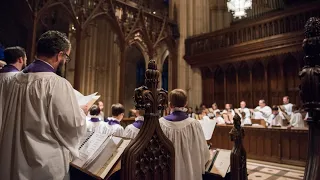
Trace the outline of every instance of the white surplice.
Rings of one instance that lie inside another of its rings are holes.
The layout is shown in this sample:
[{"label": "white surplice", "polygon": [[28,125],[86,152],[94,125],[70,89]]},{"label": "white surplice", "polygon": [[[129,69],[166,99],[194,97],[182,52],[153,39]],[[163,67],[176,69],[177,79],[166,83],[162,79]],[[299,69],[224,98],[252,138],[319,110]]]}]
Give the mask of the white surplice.
[{"label": "white surplice", "polygon": [[268,121],[269,125],[274,126],[283,126],[283,125],[282,116],[281,118],[280,114],[276,114],[275,116],[275,114],[271,114],[268,119]]},{"label": "white surplice", "polygon": [[39,73],[18,73],[6,86],[9,90],[6,95],[7,96],[3,112],[3,122],[2,131],[0,135],[0,169],[1,179],[10,180],[62,180],[67,176],[71,159],[70,155],[77,156],[79,155],[78,149],[80,140],[86,131],[85,115],[79,106],[71,85],[66,79],[62,78],[51,72],[43,72]]},{"label": "white surplice", "polygon": [[[287,113],[290,117],[292,113],[292,110],[293,104],[289,103],[288,104],[284,104],[283,106],[285,110],[286,114]],[[279,111],[279,113],[283,120],[284,118],[285,120],[285,118],[282,113],[282,111]]]},{"label": "white surplice", "polygon": [[[123,133],[123,137],[130,138],[130,139],[134,139],[138,134],[140,130],[140,129],[136,127],[132,124],[131,124],[127,126],[126,127]],[[135,120],[136,121],[141,120],[139,121],[144,121],[144,117],[142,116],[138,116],[140,117],[136,117]]]},{"label": "white surplice", "polygon": [[245,114],[245,115],[244,119],[240,113],[239,115],[241,118],[241,125],[248,124],[252,124],[250,117],[251,115],[249,114],[251,114],[249,109],[247,108],[239,108],[239,110],[238,108],[239,112],[244,112]]},{"label": "white surplice", "polygon": [[180,121],[169,121],[161,117],[159,121],[162,129],[167,138],[171,140],[174,146],[175,150],[175,180],[201,180],[202,176],[205,172],[205,165],[209,159],[210,155],[207,143],[205,139],[203,131],[200,123],[196,120],[192,118],[188,118],[184,120]]},{"label": "white surplice", "polygon": [[225,124],[225,123],[224,119],[220,116],[213,118],[216,120],[217,124],[221,125],[224,124]]},{"label": "white surplice", "polygon": [[91,116],[91,118],[89,119],[87,119],[87,132],[96,132],[103,133],[104,131],[104,129],[106,125],[106,123],[104,123],[104,122],[100,120],[101,121],[96,122],[90,121],[92,120],[90,119],[95,117],[100,119],[100,116]]},{"label": "white surplice", "polygon": [[291,114],[290,125],[292,125],[294,127],[303,128],[305,127],[304,123],[304,119],[303,121],[301,113],[297,112],[298,113],[293,113]]},{"label": "white surplice", "polygon": [[[104,122],[105,124],[104,128],[102,133],[105,134],[121,137],[123,137],[124,128],[119,124],[114,124],[110,125],[108,122]],[[110,119],[109,117],[109,121],[118,121],[120,123],[116,118],[111,117]]]},{"label": "white surplice", "polygon": [[253,113],[254,115],[254,119],[265,119],[263,120],[268,121],[268,119],[272,113],[272,109],[268,106],[264,106],[262,109],[260,106],[258,106],[254,109],[256,110],[258,110]]}]

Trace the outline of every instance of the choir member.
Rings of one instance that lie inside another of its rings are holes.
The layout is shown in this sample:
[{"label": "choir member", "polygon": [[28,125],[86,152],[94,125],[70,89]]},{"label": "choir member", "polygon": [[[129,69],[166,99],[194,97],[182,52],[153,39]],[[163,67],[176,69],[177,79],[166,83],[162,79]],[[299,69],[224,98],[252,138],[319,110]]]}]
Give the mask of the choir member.
[{"label": "choir member", "polygon": [[213,103],[211,108],[209,108],[209,113],[213,113],[211,114],[215,115],[217,111],[220,111],[218,108],[216,103]]},{"label": "choir member", "polygon": [[304,119],[303,121],[302,116],[298,109],[296,105],[293,105],[292,107],[292,111],[293,111],[291,115],[290,124],[288,127],[289,128],[294,127],[303,128],[305,127],[304,123]]},{"label": "choir member", "polygon": [[226,104],[225,106],[225,110],[223,110],[222,115],[227,125],[228,124],[232,124],[233,122],[233,118],[235,114],[234,110],[232,109],[232,105],[230,104]]},{"label": "choir member", "polygon": [[194,114],[193,109],[194,108],[190,107],[188,109],[188,116],[192,118],[195,118],[195,112]]},{"label": "choir member", "polygon": [[282,119],[286,119],[290,120],[290,117],[292,113],[292,106],[294,105],[289,102],[289,98],[288,96],[284,96],[283,99],[283,105],[280,106],[280,114],[282,118]]},{"label": "choir member", "polygon": [[205,165],[210,158],[210,153],[204,135],[200,122],[192,118],[188,117],[185,107],[187,103],[187,96],[185,91],[181,89],[175,89],[169,93],[169,105],[173,112],[170,115],[160,118],[159,122],[162,129],[164,133],[172,142],[174,146],[175,150],[175,179],[179,180],[183,180],[187,179],[192,180],[200,180],[205,172]]},{"label": "choir member", "polygon": [[101,113],[100,109],[97,105],[93,105],[90,109],[89,114],[90,112],[90,118],[87,122],[87,132],[96,132],[103,133],[104,127],[105,127],[105,123],[100,119],[100,113]]},{"label": "choir member", "polygon": [[252,124],[250,117],[250,110],[246,107],[246,103],[245,101],[241,101],[240,104],[240,108],[235,110],[237,113],[241,118],[241,125]]},{"label": "choir member", "polygon": [[218,112],[217,110],[214,118],[216,121],[218,125],[225,125],[225,121],[224,120],[221,116],[219,109]]},{"label": "choir member", "polygon": [[98,101],[98,106],[100,110],[100,112],[99,116],[100,120],[104,120],[105,118],[104,112],[103,111],[104,107],[104,103],[102,101]]},{"label": "choir member", "polygon": [[272,113],[269,117],[268,120],[268,124],[271,126],[283,126],[283,121],[281,115],[280,117],[279,109],[278,107],[274,105],[272,108]]},{"label": "choir member", "polygon": [[142,126],[144,121],[144,117],[140,110],[132,110],[133,114],[135,114],[136,118],[135,116],[135,121],[134,123],[127,126],[124,131],[123,136],[124,137],[130,138],[133,139],[137,136]]},{"label": "choir member", "polygon": [[120,121],[123,119],[125,110],[123,105],[119,103],[115,104],[113,104],[111,108],[112,114],[112,116],[106,124],[105,129],[103,133],[109,134],[115,136],[119,136],[119,137],[123,136],[124,128],[120,125]]},{"label": "choir member", "polygon": [[24,73],[17,73],[11,81],[6,86],[10,91],[5,95],[9,97],[4,109],[3,116],[4,121],[0,139],[1,144],[0,149],[0,169],[1,179],[12,180],[20,180],[24,179],[41,180],[47,179],[56,180],[60,180],[68,178],[69,164],[72,156],[76,157],[80,155],[78,150],[80,140],[86,132],[86,127],[85,114],[87,111],[87,107],[79,107],[79,105],[72,86],[66,79],[62,78],[55,73],[59,66],[62,66],[69,61],[69,56],[71,48],[71,44],[66,35],[57,31],[49,31],[41,35],[37,43],[36,54],[36,60],[23,70]]},{"label": "choir member", "polygon": [[20,47],[9,47],[4,50],[4,60],[6,64],[1,70],[0,68],[0,93],[1,91],[0,98],[0,128],[1,130],[2,118],[2,112],[4,107],[3,106],[5,103],[5,99],[4,95],[7,88],[3,86],[4,82],[5,81],[9,81],[13,75],[14,75],[20,71],[25,67],[27,58],[26,59],[26,54],[24,49]]},{"label": "choir member", "polygon": [[253,113],[253,118],[256,119],[264,119],[267,123],[269,117],[272,113],[272,109],[268,106],[266,105],[265,100],[261,99],[260,101],[259,99],[259,106],[258,106],[253,110],[254,109],[249,110]]}]

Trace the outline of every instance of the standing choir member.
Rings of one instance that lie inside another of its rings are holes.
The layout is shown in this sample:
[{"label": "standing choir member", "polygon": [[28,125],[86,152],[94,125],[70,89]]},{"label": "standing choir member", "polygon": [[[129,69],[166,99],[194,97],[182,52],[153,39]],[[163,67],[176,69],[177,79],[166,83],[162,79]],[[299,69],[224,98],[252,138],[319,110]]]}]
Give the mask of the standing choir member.
[{"label": "standing choir member", "polygon": [[6,64],[1,70],[0,68],[0,99],[0,129],[1,131],[2,119],[2,110],[3,112],[6,97],[5,96],[6,92],[4,92],[8,90],[7,88],[3,86],[5,84],[4,81],[8,81],[13,78],[11,77],[22,70],[26,65],[26,60],[27,60],[25,51],[23,48],[16,46],[18,47],[10,47],[5,49],[4,52],[4,60]]},{"label": "standing choir member", "polygon": [[272,108],[272,114],[269,116],[268,123],[270,126],[283,126],[283,121],[281,115],[280,115],[278,107],[274,105]]},{"label": "standing choir member", "polygon": [[222,111],[222,115],[227,125],[228,124],[232,124],[233,122],[233,118],[235,114],[234,110],[232,109],[232,105],[230,104],[226,104],[225,106],[225,110]]},{"label": "standing choir member", "polygon": [[303,121],[302,116],[298,109],[296,105],[293,105],[292,107],[292,111],[293,111],[291,115],[290,123],[289,128],[292,127],[304,128],[305,127],[304,123],[304,119]]},{"label": "standing choir member", "polygon": [[282,108],[284,112],[282,112],[282,110],[279,112],[281,117],[283,118],[281,119],[286,119],[284,114],[283,116],[283,113],[286,113],[288,115],[289,119],[292,113],[292,111],[293,103],[292,105],[289,101],[289,97],[288,96],[284,96],[283,99],[283,105],[279,107]]},{"label": "standing choir member", "polygon": [[80,108],[75,95],[73,87],[66,79],[62,78],[55,73],[59,66],[63,66],[66,62],[70,61],[69,56],[71,48],[71,44],[66,35],[57,31],[48,31],[40,36],[37,45],[36,53],[37,57],[36,60],[23,70],[24,73],[18,73],[6,86],[10,91],[6,95],[8,98],[4,108],[3,117],[4,121],[0,139],[0,169],[1,179],[10,180],[45,180],[43,179],[59,180],[68,179],[69,164],[71,155],[76,157],[79,156],[79,143],[81,138],[86,132],[85,111],[87,111],[86,107]]},{"label": "standing choir member", "polygon": [[120,124],[120,123],[124,116],[125,110],[123,105],[119,103],[115,104],[113,104],[111,108],[112,113],[112,117],[110,118],[109,119],[107,123],[106,121],[106,125],[103,133],[109,134],[115,136],[122,137],[123,135],[124,129]]},{"label": "standing choir member", "polygon": [[100,112],[99,117],[101,121],[102,119],[102,122],[105,118],[104,112],[103,111],[104,107],[104,103],[102,101],[98,101],[98,106],[100,110]]},{"label": "standing choir member", "polygon": [[261,99],[260,101],[259,99],[259,106],[257,106],[254,110],[252,109],[250,110],[253,114],[254,119],[264,119],[267,123],[269,117],[272,113],[272,109],[268,106],[266,105],[265,100]]},{"label": "standing choir member", "polygon": [[100,109],[97,105],[93,105],[90,109],[90,118],[87,122],[87,132],[96,132],[103,133],[104,127],[105,127],[105,123],[100,119]]},{"label": "standing choir member", "polygon": [[240,108],[238,109],[237,110],[238,115],[241,117],[241,125],[250,124],[252,124],[250,117],[250,110],[246,107],[246,103],[245,101],[241,101],[240,104]]},{"label": "standing choir member", "polygon": [[144,120],[144,115],[143,117],[140,110],[132,110],[133,114],[135,114],[136,118],[135,116],[135,122],[127,126],[124,131],[123,136],[129,138],[134,139],[138,134],[143,124]]},{"label": "standing choir member", "polygon": [[171,140],[174,146],[175,150],[175,180],[200,180],[205,172],[205,165],[210,158],[210,154],[207,143],[205,139],[204,134],[202,128],[200,124],[197,120],[188,117],[185,107],[187,103],[187,96],[185,91],[181,89],[176,89],[171,91],[169,95],[169,106],[173,111],[170,115],[163,117],[159,119],[160,125],[163,131],[167,138]]}]

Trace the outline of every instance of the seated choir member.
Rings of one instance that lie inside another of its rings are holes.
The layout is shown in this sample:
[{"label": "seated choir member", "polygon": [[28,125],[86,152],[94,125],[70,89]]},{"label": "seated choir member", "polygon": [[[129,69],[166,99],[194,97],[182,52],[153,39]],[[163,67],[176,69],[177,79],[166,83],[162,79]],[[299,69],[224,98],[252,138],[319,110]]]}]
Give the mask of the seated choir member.
[{"label": "seated choir member", "polygon": [[241,117],[241,124],[242,126],[246,124],[252,124],[250,117],[250,110],[246,107],[246,103],[245,101],[241,101],[240,104],[240,108],[236,109],[235,108],[235,112]]},{"label": "seated choir member", "polygon": [[254,109],[250,109],[250,110],[253,114],[253,118],[256,119],[264,119],[267,123],[269,117],[272,113],[272,109],[268,106],[266,105],[265,100],[261,99],[260,101],[259,99],[259,106],[258,106]]},{"label": "seated choir member", "polygon": [[163,131],[167,138],[171,140],[174,146],[175,150],[175,180],[200,180],[205,172],[205,165],[210,158],[210,152],[206,141],[204,135],[200,122],[192,118],[189,118],[186,112],[187,111],[185,107],[187,103],[187,96],[185,91],[181,89],[174,89],[169,94],[169,105],[173,112],[169,115],[159,119],[160,125]]},{"label": "seated choir member", "polygon": [[215,115],[217,111],[220,111],[218,108],[216,103],[213,103],[211,108],[209,108],[209,113],[213,113],[211,114]]},{"label": "seated choir member", "polygon": [[298,109],[299,108],[295,105],[292,106],[292,111],[293,111],[291,115],[290,124],[288,127],[288,128],[293,127],[303,128],[305,127],[304,123],[304,119],[303,121],[302,116]]},{"label": "seated choir member", "polygon": [[[279,106],[282,107],[283,107],[283,109],[288,116],[290,117],[293,111],[292,109],[293,103],[292,105],[289,101],[289,97],[288,96],[284,96],[283,99],[283,105]],[[280,112],[279,112],[282,118],[282,119],[286,119],[281,110],[280,108]]]},{"label": "seated choir member", "polygon": [[224,120],[221,116],[220,111],[216,111],[215,117],[214,118],[216,121],[218,125],[225,125],[225,121]]},{"label": "seated choir member", "polygon": [[232,124],[233,122],[233,118],[235,114],[234,110],[232,109],[232,105],[230,104],[226,104],[225,106],[225,110],[223,110],[222,115],[227,125],[228,124]]},{"label": "seated choir member", "polygon": [[123,136],[124,137],[130,138],[133,139],[137,136],[143,124],[144,120],[144,115],[143,117],[141,113],[140,112],[142,111],[138,110],[131,110],[133,114],[135,114],[136,118],[135,116],[135,122],[127,126],[124,131]]},{"label": "seated choir member", "polygon": [[278,107],[274,105],[273,107],[272,105],[272,113],[269,117],[268,122],[269,126],[283,126],[283,121],[281,115],[280,115]]},{"label": "seated choir member", "polygon": [[188,117],[195,118],[195,113],[193,112],[193,108],[192,107],[188,107],[188,111],[187,114],[188,112]]},{"label": "seated choir member", "polygon": [[123,136],[124,128],[120,125],[120,121],[123,119],[125,110],[123,105],[119,103],[115,104],[113,104],[111,108],[112,114],[112,116],[106,124],[105,129],[103,133],[108,134],[115,136],[119,136],[119,137]]},{"label": "seated choir member", "polygon": [[102,120],[101,122],[100,113],[100,109],[97,105],[93,105],[89,110],[90,118],[87,122],[87,132],[96,132],[103,133],[105,125],[105,124]]}]

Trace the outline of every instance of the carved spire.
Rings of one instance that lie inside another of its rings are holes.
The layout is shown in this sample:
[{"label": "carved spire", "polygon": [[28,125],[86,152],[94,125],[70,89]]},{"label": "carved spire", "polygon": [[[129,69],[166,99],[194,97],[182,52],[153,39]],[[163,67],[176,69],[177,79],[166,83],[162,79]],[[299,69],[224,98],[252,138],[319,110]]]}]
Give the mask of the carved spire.
[{"label": "carved spire", "polygon": [[135,89],[135,93],[134,97],[136,109],[143,110],[145,111],[144,119],[144,123],[139,133],[135,139],[131,141],[130,145],[126,149],[123,155],[121,163],[121,180],[142,179],[174,179],[174,147],[170,140],[166,138],[161,129],[159,122],[159,112],[165,109],[168,103],[166,90],[156,88],[158,87],[160,73],[157,69],[156,63],[154,60],[150,60],[145,75],[145,85]]},{"label": "carved spire", "polygon": [[308,151],[308,159],[307,164],[305,170],[305,174],[304,179],[309,180],[316,180],[320,179],[320,154],[319,150],[320,142],[320,126],[319,122],[320,116],[320,55],[320,18],[311,17],[307,22],[305,26],[305,38],[303,41],[303,48],[305,52],[304,62],[305,63],[303,68],[299,74],[301,81],[300,90],[300,94],[304,109],[309,113],[309,117],[307,121],[309,126]]}]

